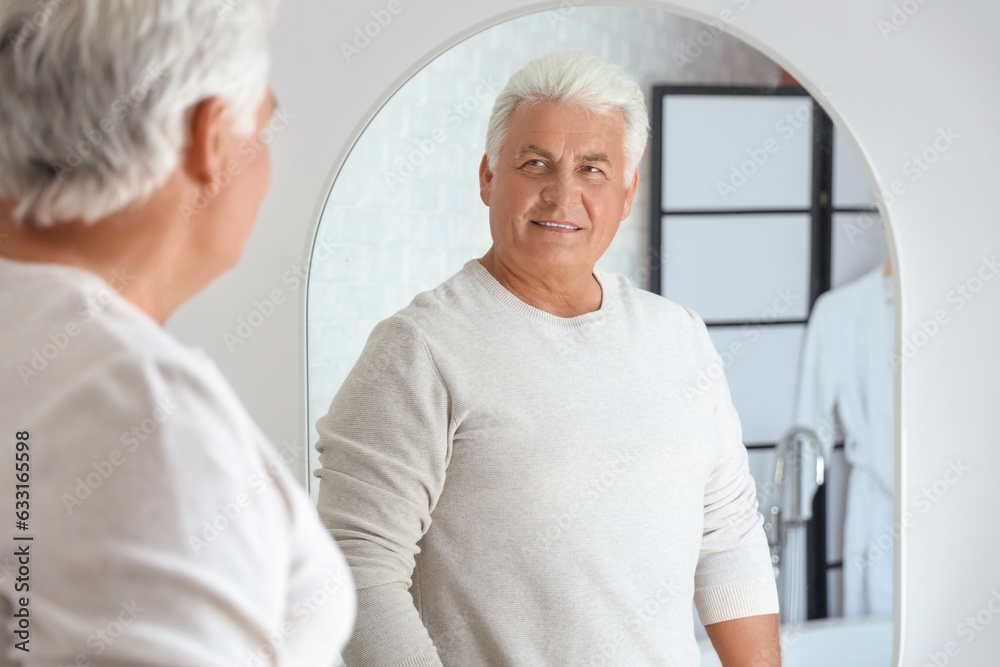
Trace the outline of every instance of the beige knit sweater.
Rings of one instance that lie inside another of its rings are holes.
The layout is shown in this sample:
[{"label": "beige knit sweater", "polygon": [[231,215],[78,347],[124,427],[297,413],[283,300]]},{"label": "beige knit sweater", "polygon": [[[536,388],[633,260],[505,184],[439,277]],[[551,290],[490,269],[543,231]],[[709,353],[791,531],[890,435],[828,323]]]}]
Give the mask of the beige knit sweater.
[{"label": "beige knit sweater", "polygon": [[690,310],[629,285],[627,279],[595,270],[604,294],[599,311],[562,319],[521,302],[473,259],[460,272],[375,328],[360,358],[317,427],[320,435],[320,515],[350,564],[358,590],[358,619],[344,655],[348,667],[627,665],[631,667],[699,664],[691,607],[693,599],[704,624],[778,611],[776,591],[739,423],[724,378],[702,393],[692,391],[698,373],[719,362],[702,320]]}]

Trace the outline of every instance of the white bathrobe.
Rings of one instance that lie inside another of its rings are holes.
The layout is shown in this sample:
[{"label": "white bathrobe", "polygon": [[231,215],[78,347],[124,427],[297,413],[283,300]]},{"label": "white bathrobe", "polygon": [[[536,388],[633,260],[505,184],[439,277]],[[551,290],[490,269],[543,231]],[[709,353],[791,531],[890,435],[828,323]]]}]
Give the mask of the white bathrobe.
[{"label": "white bathrobe", "polygon": [[885,615],[892,614],[893,560],[892,545],[894,468],[893,369],[894,312],[892,278],[884,275],[881,265],[844,286],[822,294],[814,305],[804,339],[794,417],[795,423],[812,428],[820,437],[827,462],[840,435],[844,438],[846,458],[851,465],[845,520],[843,558],[844,616]]}]

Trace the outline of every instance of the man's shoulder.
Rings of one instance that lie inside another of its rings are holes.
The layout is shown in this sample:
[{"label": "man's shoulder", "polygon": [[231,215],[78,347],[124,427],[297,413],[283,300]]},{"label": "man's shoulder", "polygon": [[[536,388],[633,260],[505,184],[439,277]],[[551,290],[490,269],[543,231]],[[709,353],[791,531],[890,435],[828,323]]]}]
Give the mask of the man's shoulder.
[{"label": "man's shoulder", "polygon": [[660,295],[636,286],[624,275],[606,271],[601,271],[601,278],[602,284],[615,290],[619,297],[626,306],[626,312],[634,311],[639,315],[686,325],[699,322],[700,318],[692,309]]},{"label": "man's shoulder", "polygon": [[182,366],[198,366],[198,354],[178,341],[121,294],[122,282],[113,277],[108,282],[94,274],[70,267],[50,265],[26,266],[4,266],[4,279],[0,287],[0,305],[5,311],[19,313],[0,332],[0,369],[9,368],[11,374],[20,377],[23,392],[49,394],[75,382],[112,362],[118,362],[124,359],[150,359]]},{"label": "man's shoulder", "polygon": [[457,326],[467,327],[476,316],[495,306],[476,276],[476,266],[477,260],[473,259],[466,263],[459,271],[437,286],[432,289],[418,293],[409,304],[384,321],[398,327],[411,327],[416,330],[426,333]]},{"label": "man's shoulder", "polygon": [[259,432],[225,378],[203,351],[182,344],[119,293],[113,284],[81,272],[69,273],[60,268],[27,267],[2,284],[0,301],[21,315],[0,333],[0,371],[20,379],[0,385],[0,398],[25,429],[50,436],[48,446],[54,457],[107,457],[114,451],[124,454],[163,447],[196,457],[210,451],[227,451],[250,438],[257,440]]}]

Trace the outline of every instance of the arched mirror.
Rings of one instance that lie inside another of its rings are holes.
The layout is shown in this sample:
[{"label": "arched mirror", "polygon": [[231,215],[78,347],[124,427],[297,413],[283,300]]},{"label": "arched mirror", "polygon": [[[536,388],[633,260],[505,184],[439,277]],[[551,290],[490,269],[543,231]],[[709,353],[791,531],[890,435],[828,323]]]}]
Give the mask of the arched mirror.
[{"label": "arched mirror", "polygon": [[[659,10],[624,6],[567,6],[514,18],[485,30],[448,49],[405,82],[369,123],[341,169],[327,199],[315,241],[307,300],[309,444],[316,442],[315,422],[323,416],[377,323],[408,304],[417,293],[435,287],[490,248],[488,213],[479,198],[478,172],[492,102],[509,77],[532,58],[560,48],[588,51],[621,66],[641,85],[648,101],[654,139],[640,166],[640,183],[633,207],[599,266],[695,310],[704,318],[723,365],[706,373],[705,384],[725,376],[740,418],[761,512],[767,521],[783,605],[783,648],[787,665],[888,666],[892,655],[893,442],[893,295],[887,245],[874,195],[851,147],[817,103],[770,59],[714,26]],[[703,665],[719,664],[706,641]],[[319,466],[314,449],[310,448],[310,470]],[[743,10],[734,2],[730,17]]]}]

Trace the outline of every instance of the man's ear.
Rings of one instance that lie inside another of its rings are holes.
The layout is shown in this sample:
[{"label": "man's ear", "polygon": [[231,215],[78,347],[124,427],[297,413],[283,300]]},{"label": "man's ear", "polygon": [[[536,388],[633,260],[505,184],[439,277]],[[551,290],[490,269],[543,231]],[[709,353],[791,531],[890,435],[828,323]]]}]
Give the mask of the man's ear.
[{"label": "man's ear", "polygon": [[630,213],[633,200],[636,193],[639,180],[639,170],[637,167],[631,185],[626,187],[626,197],[623,208],[623,212],[621,218],[622,221],[626,219]]},{"label": "man's ear", "polygon": [[207,185],[215,179],[215,175],[224,170],[228,154],[228,142],[231,129],[226,114],[227,106],[220,97],[211,97],[198,102],[189,112],[188,127],[189,141],[181,159],[183,169],[191,180],[201,185]]},{"label": "man's ear", "polygon": [[481,199],[488,208],[490,204],[493,175],[495,174],[490,170],[488,156],[484,154],[480,167],[479,173],[480,187],[480,193]]}]

